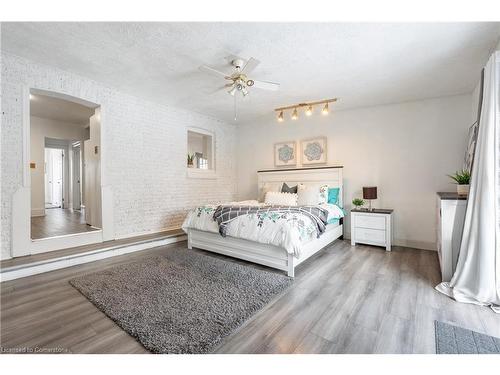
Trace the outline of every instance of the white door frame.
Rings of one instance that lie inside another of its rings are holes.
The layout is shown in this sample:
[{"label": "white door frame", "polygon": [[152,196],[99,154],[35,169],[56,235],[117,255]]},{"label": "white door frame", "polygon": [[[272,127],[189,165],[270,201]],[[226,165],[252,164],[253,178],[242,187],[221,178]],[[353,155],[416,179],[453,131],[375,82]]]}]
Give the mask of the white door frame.
[{"label": "white door frame", "polygon": [[[71,151],[73,155],[72,166],[72,172],[71,176],[72,180],[72,191],[71,208],[80,210],[81,208],[81,163],[80,165],[81,159],[81,144],[80,141],[78,147],[73,144],[71,146]],[[78,155],[78,158],[75,156]]]},{"label": "white door frame", "polygon": [[44,95],[71,101],[89,107],[95,108],[100,106],[100,115],[101,129],[105,129],[105,108],[100,104],[75,97],[68,94],[25,85],[22,92],[23,134],[23,177],[22,186],[13,194],[12,209],[12,257],[16,257],[45,252],[106,241],[115,239],[113,217],[113,192],[104,172],[107,160],[106,131],[101,131],[101,169],[102,229],[97,231],[65,235],[55,237],[33,240],[31,238],[31,190],[30,157],[30,93]]}]

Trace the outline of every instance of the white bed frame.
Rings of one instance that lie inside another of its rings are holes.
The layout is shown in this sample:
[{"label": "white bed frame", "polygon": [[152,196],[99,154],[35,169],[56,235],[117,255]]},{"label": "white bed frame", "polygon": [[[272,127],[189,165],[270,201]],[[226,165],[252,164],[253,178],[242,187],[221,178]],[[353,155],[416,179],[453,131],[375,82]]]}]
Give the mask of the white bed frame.
[{"label": "white bed frame", "polygon": [[[192,229],[187,230],[189,250],[194,247],[256,263],[286,271],[289,277],[294,277],[295,267],[343,235],[343,224],[330,228],[319,238],[311,241],[302,248],[299,259],[289,253],[283,248],[275,246],[232,237],[222,237],[220,234]],[[327,167],[280,170],[258,171],[258,178],[259,192],[266,183],[279,183],[286,182],[290,187],[298,183],[311,184],[328,184],[330,188],[339,186],[339,203],[343,205],[342,166],[336,167]]]}]

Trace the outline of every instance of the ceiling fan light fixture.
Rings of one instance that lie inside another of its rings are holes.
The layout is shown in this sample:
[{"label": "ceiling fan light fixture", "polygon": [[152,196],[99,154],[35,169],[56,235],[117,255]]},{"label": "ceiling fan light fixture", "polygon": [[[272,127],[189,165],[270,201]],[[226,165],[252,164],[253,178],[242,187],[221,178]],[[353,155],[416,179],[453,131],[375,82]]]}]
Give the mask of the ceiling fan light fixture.
[{"label": "ceiling fan light fixture", "polygon": [[284,120],[284,115],[283,111],[281,111],[278,116],[277,119],[278,122],[283,122]]},{"label": "ceiling fan light fixture", "polygon": [[305,112],[306,116],[311,116],[313,112],[313,108],[312,105],[309,105],[309,106]]},{"label": "ceiling fan light fixture", "polygon": [[227,92],[231,95],[234,96],[237,90],[236,86],[234,86]]},{"label": "ceiling fan light fixture", "polygon": [[298,113],[297,108],[294,108],[294,110],[291,117],[292,120],[297,120],[298,118]]},{"label": "ceiling fan light fixture", "polygon": [[322,110],[322,115],[328,115],[329,111],[329,107],[327,102]]},{"label": "ceiling fan light fixture", "polygon": [[247,96],[249,92],[248,91],[246,88],[247,87],[243,87],[241,91],[243,95],[243,96]]},{"label": "ceiling fan light fixture", "polygon": [[253,80],[249,79],[248,81],[247,79],[246,85],[250,87],[253,86],[255,82]]}]

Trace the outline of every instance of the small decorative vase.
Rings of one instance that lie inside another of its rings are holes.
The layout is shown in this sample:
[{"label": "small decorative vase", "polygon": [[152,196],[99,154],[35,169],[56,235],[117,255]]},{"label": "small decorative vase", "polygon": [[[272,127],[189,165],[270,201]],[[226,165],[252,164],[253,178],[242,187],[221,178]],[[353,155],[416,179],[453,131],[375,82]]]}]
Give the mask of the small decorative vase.
[{"label": "small decorative vase", "polygon": [[469,192],[469,184],[465,185],[457,185],[457,194],[461,196],[467,196]]}]

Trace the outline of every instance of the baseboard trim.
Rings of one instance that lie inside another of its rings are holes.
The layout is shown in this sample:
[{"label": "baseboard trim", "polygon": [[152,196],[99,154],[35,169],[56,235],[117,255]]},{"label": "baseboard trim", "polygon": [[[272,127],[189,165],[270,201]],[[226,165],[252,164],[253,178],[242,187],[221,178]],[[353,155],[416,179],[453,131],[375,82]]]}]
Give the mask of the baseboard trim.
[{"label": "baseboard trim", "polygon": [[36,262],[23,265],[9,267],[1,270],[0,275],[0,282],[8,281],[35,275],[77,265],[96,261],[112,257],[149,249],[174,243],[183,241],[187,239],[187,235],[181,235],[177,236],[171,236],[139,242],[135,244],[118,245],[107,248],[95,250],[84,253],[65,256],[59,258]]},{"label": "baseboard trim", "polygon": [[45,209],[43,208],[40,208],[36,209],[32,209],[31,212],[31,217],[36,217],[45,216]]},{"label": "baseboard trim", "polygon": [[115,239],[124,239],[141,236],[159,233],[170,231],[181,230],[181,226],[178,226],[174,227],[167,227],[160,229],[156,230],[139,232],[135,232],[130,234],[122,235],[115,235]]},{"label": "baseboard trim", "polygon": [[[421,241],[408,240],[402,239],[393,239],[392,247],[393,246],[395,246],[411,248],[422,250],[435,251],[437,251],[436,244],[431,242]],[[351,240],[350,233],[348,234],[344,234],[344,239],[347,240]]]}]

